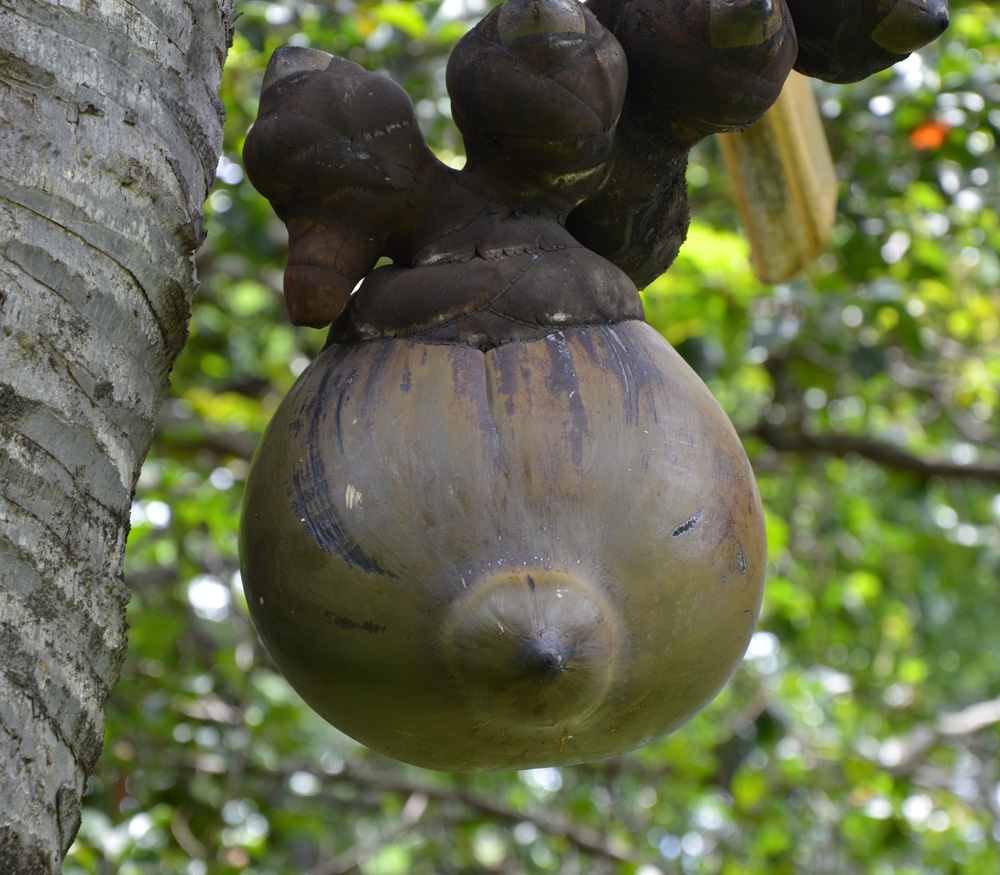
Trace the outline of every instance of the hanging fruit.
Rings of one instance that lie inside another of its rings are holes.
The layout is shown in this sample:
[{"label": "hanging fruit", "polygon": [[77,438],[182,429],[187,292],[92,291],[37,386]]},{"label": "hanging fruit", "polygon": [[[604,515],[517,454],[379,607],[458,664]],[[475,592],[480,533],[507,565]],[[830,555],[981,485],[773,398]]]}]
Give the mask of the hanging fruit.
[{"label": "hanging fruit", "polygon": [[[437,162],[420,135],[410,101],[398,85],[312,48],[280,48],[265,75],[259,116],[243,152],[248,175],[290,228],[285,290],[293,323],[331,326],[328,344],[285,398],[261,441],[248,478],[240,533],[243,580],[253,621],[276,664],[308,703],[331,723],[376,750],[420,766],[457,771],[512,769],[595,760],[629,750],[676,729],[712,700],[742,659],[760,610],[766,553],[763,513],[752,471],[732,426],[703,383],[644,318],[636,283],[668,267],[687,226],[683,173],[687,149],[711,131],[749,124],[772,103],[795,58],[795,34],[783,0],[595,3],[596,15],[575,0],[507,0],[459,42],[449,62],[448,86],[469,159],[460,173]],[[682,62],[719,72],[684,94],[655,46],[670,46]]]},{"label": "hanging fruit", "polygon": [[309,367],[278,411],[261,444],[247,487],[241,544],[244,585],[257,628],[283,674],[314,709],[349,735],[382,752],[419,765],[453,771],[521,768],[598,759],[634,748],[678,727],[712,699],[744,655],[759,610],[765,555],[762,509],[750,468],[732,427],[701,381],[653,329],[638,319],[607,325],[578,326],[482,350],[464,343],[431,343],[416,336],[331,346]]}]

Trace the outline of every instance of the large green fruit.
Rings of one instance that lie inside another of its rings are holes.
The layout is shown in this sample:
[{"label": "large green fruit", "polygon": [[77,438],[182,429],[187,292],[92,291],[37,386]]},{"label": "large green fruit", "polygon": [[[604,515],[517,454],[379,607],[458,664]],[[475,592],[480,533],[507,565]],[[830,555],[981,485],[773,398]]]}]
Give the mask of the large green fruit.
[{"label": "large green fruit", "polygon": [[328,347],[307,369],[277,412],[258,450],[248,479],[241,531],[241,567],[252,617],[278,667],[308,703],[339,729],[378,751],[424,767],[457,771],[514,769],[594,760],[633,749],[681,726],[713,698],[742,659],[758,616],[765,570],[765,526],[757,487],[739,440],[707,388],[660,335],[639,319],[614,324],[576,327],[484,350],[471,345],[384,338]]}]

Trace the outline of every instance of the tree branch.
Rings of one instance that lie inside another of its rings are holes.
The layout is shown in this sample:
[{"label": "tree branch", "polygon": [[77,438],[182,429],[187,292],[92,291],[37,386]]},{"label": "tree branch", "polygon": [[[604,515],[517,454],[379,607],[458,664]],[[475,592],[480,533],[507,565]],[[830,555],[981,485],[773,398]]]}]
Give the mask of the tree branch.
[{"label": "tree branch", "polygon": [[889,773],[903,775],[915,774],[924,763],[925,757],[932,748],[941,743],[965,738],[991,726],[1000,724],[1000,697],[971,705],[961,711],[941,714],[934,720],[919,724],[899,740],[899,755],[891,765],[881,764]]},{"label": "tree branch", "polygon": [[[331,875],[347,871],[374,854],[384,845],[399,840],[423,818],[428,802],[457,803],[471,809],[476,820],[485,815],[489,819],[514,825],[528,821],[542,833],[562,838],[589,857],[599,857],[618,863],[649,867],[649,871],[665,875],[655,855],[644,855],[593,830],[575,823],[571,819],[551,813],[529,813],[509,806],[497,800],[459,788],[421,781],[387,773],[377,774],[349,764],[340,772],[333,774],[317,770],[308,762],[291,762],[277,768],[266,768],[256,764],[247,767],[247,774],[278,781],[283,786],[291,774],[301,772],[312,774],[326,786],[336,782],[349,784],[378,796],[396,794],[406,798],[400,817],[377,846],[365,841],[312,868],[306,875]],[[179,770],[205,770],[205,762],[185,759],[174,762],[172,768]],[[447,816],[447,822],[458,823],[469,818]],[[342,804],[342,800],[332,796],[327,797],[332,804]],[[372,807],[381,811],[383,807],[377,801]],[[351,805],[357,808],[358,800],[353,800]]]},{"label": "tree branch", "polygon": [[590,856],[599,856],[613,861],[642,865],[650,860],[592,831],[550,814],[527,814],[495,800],[457,788],[448,788],[415,782],[393,775],[375,775],[348,767],[333,778],[364,788],[407,795],[420,794],[432,799],[459,802],[487,815],[493,819],[514,824],[530,822],[542,832],[563,838]]},{"label": "tree branch", "polygon": [[1000,723],[1000,697],[993,699],[976,703],[958,712],[941,714],[936,723],[936,730],[939,735],[946,737],[951,737],[968,735],[993,725]]},{"label": "tree branch", "polygon": [[887,468],[912,474],[923,480],[933,477],[979,479],[1000,483],[1000,463],[974,463],[964,464],[941,458],[924,458],[914,455],[888,443],[859,435],[810,435],[798,430],[778,427],[762,420],[750,429],[743,432],[741,436],[756,436],[779,452],[792,452],[804,455],[829,455],[841,458],[853,454],[859,455]]},{"label": "tree branch", "polygon": [[207,450],[221,457],[234,457],[248,461],[252,460],[257,444],[255,436],[240,432],[223,432],[212,429],[198,420],[176,416],[162,409],[155,423],[154,435],[156,442],[161,445],[168,441],[174,447],[184,447],[193,451]]},{"label": "tree branch", "polygon": [[305,875],[345,875],[373,856],[384,846],[397,841],[419,822],[426,810],[429,801],[427,794],[416,792],[410,794],[404,805],[399,819],[383,838],[376,840],[360,842],[347,850],[338,854],[325,863],[321,863],[309,870]]}]

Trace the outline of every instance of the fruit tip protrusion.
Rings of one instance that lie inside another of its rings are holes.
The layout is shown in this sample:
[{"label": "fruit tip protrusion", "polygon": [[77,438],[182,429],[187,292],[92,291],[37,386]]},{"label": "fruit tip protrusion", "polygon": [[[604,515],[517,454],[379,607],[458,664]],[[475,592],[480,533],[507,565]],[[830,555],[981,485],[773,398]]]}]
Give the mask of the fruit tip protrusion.
[{"label": "fruit tip protrusion", "polygon": [[784,22],[781,4],[771,0],[716,0],[709,9],[709,40],[712,47],[718,49],[750,48],[764,45],[779,31]]},{"label": "fruit tip protrusion", "polygon": [[576,575],[560,572],[525,569],[494,575],[476,582],[455,604],[441,641],[450,669],[459,679],[473,710],[489,714],[502,724],[545,727],[572,725],[603,705],[615,674],[621,642],[619,617],[599,589]]},{"label": "fruit tip protrusion", "polygon": [[948,0],[900,0],[891,9],[871,35],[872,42],[884,49],[898,55],[907,55],[938,38],[947,28],[949,23]]},{"label": "fruit tip protrusion", "polygon": [[586,33],[586,20],[583,8],[577,0],[507,0],[498,12],[497,29],[501,42],[506,43],[518,38],[548,33]]},{"label": "fruit tip protrusion", "polygon": [[313,48],[294,46],[284,46],[279,48],[273,53],[266,69],[262,84],[262,93],[267,91],[279,81],[295,73],[311,71],[323,71],[327,69],[333,56],[325,52]]}]

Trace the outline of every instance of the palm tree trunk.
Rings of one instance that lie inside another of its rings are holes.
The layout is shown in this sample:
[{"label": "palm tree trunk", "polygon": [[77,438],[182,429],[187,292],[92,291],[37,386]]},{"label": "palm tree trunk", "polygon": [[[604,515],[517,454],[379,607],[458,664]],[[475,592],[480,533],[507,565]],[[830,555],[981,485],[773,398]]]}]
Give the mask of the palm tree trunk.
[{"label": "palm tree trunk", "polygon": [[90,0],[0,0],[0,871],[9,875],[57,872],[77,830],[85,781],[102,748],[106,701],[117,682],[127,642],[122,564],[133,486],[150,444],[153,421],[167,388],[170,369],[184,342],[196,281],[191,256],[202,238],[203,203],[215,176],[225,116],[217,97],[230,32],[231,0]]}]

